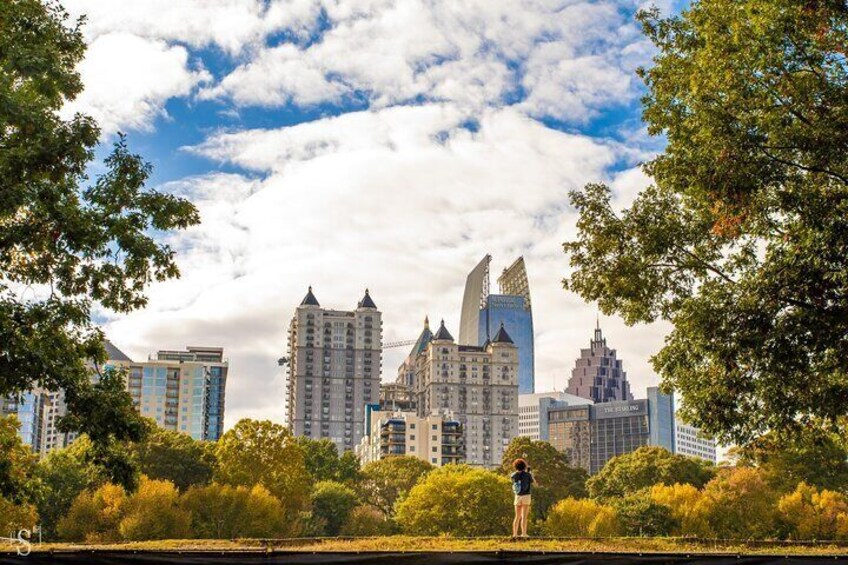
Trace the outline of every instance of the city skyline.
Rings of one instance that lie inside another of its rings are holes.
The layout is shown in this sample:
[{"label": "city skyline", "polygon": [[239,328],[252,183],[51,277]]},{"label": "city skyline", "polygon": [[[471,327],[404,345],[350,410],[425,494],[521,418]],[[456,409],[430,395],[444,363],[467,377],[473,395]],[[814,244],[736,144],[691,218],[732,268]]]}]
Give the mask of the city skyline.
[{"label": "city skyline", "polygon": [[[573,352],[595,319],[596,308],[560,288],[570,269],[560,244],[575,236],[576,212],[568,206],[568,192],[591,182],[608,181],[623,208],[648,181],[638,166],[662,149],[663,141],[648,137],[639,116],[639,98],[644,90],[633,69],[649,62],[654,50],[632,17],[642,1],[577,3],[561,6],[529,1],[517,12],[507,3],[489,2],[484,11],[472,4],[410,2],[364,6],[308,0],[287,3],[235,0],[225,6],[216,2],[157,3],[127,0],[118,11],[102,0],[68,0],[70,16],[88,15],[84,31],[89,49],[80,68],[86,91],[68,110],[87,111],[103,125],[101,157],[120,131],[127,132],[129,148],[154,164],[150,187],[189,197],[200,209],[201,225],[167,236],[183,278],[151,285],[147,308],[127,315],[99,310],[96,318],[111,339],[134,357],[159,347],[179,347],[189,335],[193,342],[225,345],[234,371],[228,386],[227,427],[243,416],[281,421],[285,377],[275,361],[285,352],[281,339],[291,310],[310,283],[326,297],[355,296],[369,286],[385,314],[385,341],[415,339],[426,314],[458,329],[462,287],[468,268],[487,252],[502,259],[523,256],[532,279],[537,391],[563,387]],[[612,318],[603,327],[628,364],[635,390],[656,383],[646,359],[661,347],[665,326],[628,329]],[[386,367],[397,367],[406,352],[387,353]],[[659,2],[666,14],[676,10],[676,2]]]}]

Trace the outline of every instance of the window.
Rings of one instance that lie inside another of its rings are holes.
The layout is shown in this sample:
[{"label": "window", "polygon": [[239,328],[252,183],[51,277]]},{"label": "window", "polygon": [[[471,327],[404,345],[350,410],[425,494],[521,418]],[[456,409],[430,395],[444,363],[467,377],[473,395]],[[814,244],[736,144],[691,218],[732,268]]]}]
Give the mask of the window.
[{"label": "window", "polygon": [[435,446],[432,447],[432,452],[437,452],[437,447]]}]

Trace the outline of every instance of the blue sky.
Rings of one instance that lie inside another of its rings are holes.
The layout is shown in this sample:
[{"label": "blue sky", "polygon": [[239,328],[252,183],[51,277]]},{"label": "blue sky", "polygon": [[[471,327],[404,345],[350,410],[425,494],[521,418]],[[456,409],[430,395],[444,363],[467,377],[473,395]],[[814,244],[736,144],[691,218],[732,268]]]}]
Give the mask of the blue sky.
[{"label": "blue sky", "polygon": [[[85,15],[89,52],[79,68],[87,89],[64,110],[88,112],[102,124],[104,153],[118,131],[127,132],[131,147],[155,165],[152,185],[193,199],[204,223],[183,233],[162,235],[177,252],[183,278],[151,287],[149,307],[127,316],[101,312],[108,336],[131,356],[141,358],[158,349],[200,344],[224,347],[232,367],[228,388],[227,425],[245,416],[283,420],[283,376],[274,361],[284,352],[287,323],[310,283],[323,305],[352,308],[368,286],[384,315],[385,341],[415,338],[426,314],[456,330],[465,275],[488,252],[496,270],[525,255],[535,310],[537,389],[563,388],[576,358],[591,336],[596,309],[560,288],[569,267],[560,244],[574,235],[575,213],[568,205],[568,192],[594,180],[610,183],[621,207],[649,182],[638,167],[661,147],[661,140],[648,138],[639,117],[640,83],[633,69],[651,62],[652,50],[632,17],[643,1],[469,0],[462,2],[406,0],[66,0],[71,15]],[[602,326],[625,364],[637,394],[656,382],[647,360],[661,345],[664,326],[627,328],[617,319],[602,319]],[[404,351],[390,350],[384,356],[383,379],[392,380]],[[659,2],[667,14],[674,6]]]}]

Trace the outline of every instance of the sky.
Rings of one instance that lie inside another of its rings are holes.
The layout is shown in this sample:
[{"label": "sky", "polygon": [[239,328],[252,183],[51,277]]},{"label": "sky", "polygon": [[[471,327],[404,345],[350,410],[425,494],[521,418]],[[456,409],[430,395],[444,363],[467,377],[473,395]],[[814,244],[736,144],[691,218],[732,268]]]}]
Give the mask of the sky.
[{"label": "sky", "polygon": [[[79,68],[86,90],[62,112],[85,112],[102,125],[102,157],[119,131],[127,134],[130,147],[154,164],[150,187],[192,199],[203,222],[187,231],[157,236],[174,248],[182,278],[150,286],[148,307],[128,315],[98,312],[108,339],[134,359],[142,360],[155,351],[195,345],[222,346],[230,363],[225,426],[245,417],[284,421],[284,373],[276,361],[286,353],[286,331],[293,312],[311,284],[322,306],[353,310],[367,287],[384,316],[384,342],[417,338],[426,316],[457,334],[465,276],[488,252],[494,275],[523,255],[530,280],[536,338],[536,391],[563,389],[581,347],[588,347],[598,308],[561,288],[570,268],[561,244],[576,235],[576,213],[568,204],[568,193],[594,181],[611,185],[617,207],[624,207],[649,183],[639,166],[662,149],[662,139],[648,137],[640,117],[641,84],[634,69],[650,63],[653,52],[633,17],[644,1],[514,0],[64,0],[71,17],[84,16],[88,51]],[[648,363],[669,328],[662,324],[627,328],[618,317],[599,317],[610,346],[618,350],[637,398],[659,381]],[[393,380],[407,349],[385,350],[382,379]],[[653,2],[667,15],[677,8],[668,0]]]}]

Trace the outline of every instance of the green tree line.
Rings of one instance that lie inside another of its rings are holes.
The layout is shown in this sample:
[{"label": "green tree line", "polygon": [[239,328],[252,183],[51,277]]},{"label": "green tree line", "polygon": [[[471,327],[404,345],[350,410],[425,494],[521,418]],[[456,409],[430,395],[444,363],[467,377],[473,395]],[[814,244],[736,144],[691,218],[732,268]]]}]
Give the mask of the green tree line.
[{"label": "green tree line", "polygon": [[[527,458],[539,484],[534,490],[531,530],[535,535],[603,537],[614,536],[690,536],[733,539],[848,539],[848,452],[839,441],[823,442],[819,436],[802,445],[762,444],[755,449],[735,450],[732,465],[719,467],[650,446],[613,459],[594,477],[568,463],[567,457],[547,442],[515,437],[505,454],[502,467],[494,471],[457,464],[438,468],[410,456],[391,457],[362,466],[350,452],[339,455],[332,441],[294,438],[286,427],[266,421],[242,420],[217,442],[199,442],[185,435],[152,427],[144,440],[127,447],[128,464],[134,471],[133,490],[116,483],[92,452],[92,442],[85,436],[38,462],[18,438],[14,418],[0,419],[0,531],[41,525],[44,539],[94,543],[159,539],[409,535],[487,536],[508,534],[512,519],[512,489],[508,478],[514,458]],[[803,467],[799,461],[817,454],[818,465]]]}]

